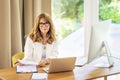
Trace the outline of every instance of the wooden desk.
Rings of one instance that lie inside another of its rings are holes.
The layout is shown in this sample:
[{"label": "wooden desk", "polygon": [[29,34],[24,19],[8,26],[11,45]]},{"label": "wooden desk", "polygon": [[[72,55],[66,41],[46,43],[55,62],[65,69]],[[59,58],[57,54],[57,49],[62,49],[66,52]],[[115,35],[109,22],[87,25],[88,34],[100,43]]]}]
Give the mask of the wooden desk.
[{"label": "wooden desk", "polygon": [[[109,68],[99,68],[93,67],[93,64],[92,63],[88,64],[83,67],[76,67],[73,71],[67,72],[56,73],[48,74],[48,80],[91,80],[96,78],[105,77],[103,78],[107,79],[107,76],[118,74],[120,74],[120,61],[116,61],[113,67]],[[3,78],[5,79],[3,80],[30,80],[31,75],[32,75],[31,73],[23,74],[16,74],[16,69],[14,68],[8,68],[6,69],[1,69],[0,72],[0,77]],[[40,69],[39,67],[38,71],[40,72],[44,72],[41,67]]]}]

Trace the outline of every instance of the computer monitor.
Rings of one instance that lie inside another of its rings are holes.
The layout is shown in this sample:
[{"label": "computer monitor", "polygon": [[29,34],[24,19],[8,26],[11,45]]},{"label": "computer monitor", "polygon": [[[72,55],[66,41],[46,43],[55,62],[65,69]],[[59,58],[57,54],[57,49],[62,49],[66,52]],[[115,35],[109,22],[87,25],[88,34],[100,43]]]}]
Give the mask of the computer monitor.
[{"label": "computer monitor", "polygon": [[[109,48],[108,44],[106,48],[107,41],[106,43],[105,39],[106,41],[107,35],[108,37],[108,32],[111,25],[111,20],[106,20],[104,21],[99,22],[91,27],[90,41],[89,45],[88,54],[88,59],[87,63],[90,63],[91,62],[102,55],[102,47],[104,46],[106,50],[108,50]],[[110,55],[110,51],[109,49],[109,52],[109,53],[106,54],[109,55]],[[108,58],[109,56],[106,57]],[[105,43],[103,42],[105,41]],[[107,52],[108,52],[108,51],[105,51]]]}]

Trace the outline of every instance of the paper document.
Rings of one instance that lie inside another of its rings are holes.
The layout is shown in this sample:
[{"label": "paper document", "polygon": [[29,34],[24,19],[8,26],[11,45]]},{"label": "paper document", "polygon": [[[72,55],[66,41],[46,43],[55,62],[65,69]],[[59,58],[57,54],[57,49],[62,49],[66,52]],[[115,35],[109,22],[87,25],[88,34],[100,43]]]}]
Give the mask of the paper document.
[{"label": "paper document", "polygon": [[34,72],[38,72],[37,67],[34,65],[30,66],[18,66],[17,65],[16,70],[17,73],[21,73]]},{"label": "paper document", "polygon": [[27,65],[37,65],[39,63],[36,62],[23,60],[17,60],[21,63]]},{"label": "paper document", "polygon": [[46,73],[33,73],[31,79],[32,80],[47,80],[48,76]]},{"label": "paper document", "polygon": [[87,58],[85,57],[77,57],[76,61],[75,66],[81,67],[85,65],[87,62]]}]

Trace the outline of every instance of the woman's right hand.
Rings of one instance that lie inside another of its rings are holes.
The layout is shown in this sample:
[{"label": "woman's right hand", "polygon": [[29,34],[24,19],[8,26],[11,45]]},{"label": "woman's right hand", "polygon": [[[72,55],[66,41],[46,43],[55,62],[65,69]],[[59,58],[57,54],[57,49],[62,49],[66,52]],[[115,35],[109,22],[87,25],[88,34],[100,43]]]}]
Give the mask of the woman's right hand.
[{"label": "woman's right hand", "polygon": [[44,60],[40,60],[40,61],[37,66],[40,67],[42,67],[46,65],[46,61]]},{"label": "woman's right hand", "polygon": [[24,66],[26,64],[23,64],[18,61],[15,63],[15,64],[19,66]]}]

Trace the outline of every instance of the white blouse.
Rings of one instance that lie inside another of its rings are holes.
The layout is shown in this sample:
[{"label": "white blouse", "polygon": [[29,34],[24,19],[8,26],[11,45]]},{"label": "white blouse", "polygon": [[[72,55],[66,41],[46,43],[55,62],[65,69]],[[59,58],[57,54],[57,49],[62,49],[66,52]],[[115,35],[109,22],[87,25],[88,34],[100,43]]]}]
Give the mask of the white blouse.
[{"label": "white blouse", "polygon": [[[31,38],[29,37],[27,37],[24,49],[24,56],[23,60],[31,61],[38,62],[42,59],[42,52],[43,54],[42,50],[43,46],[42,43],[38,42],[33,42]],[[58,44],[56,40],[55,42],[54,42],[51,44],[46,44],[46,58],[56,58],[58,55]]]},{"label": "white blouse", "polygon": [[42,45],[42,59],[45,59],[46,57],[46,45]]}]

